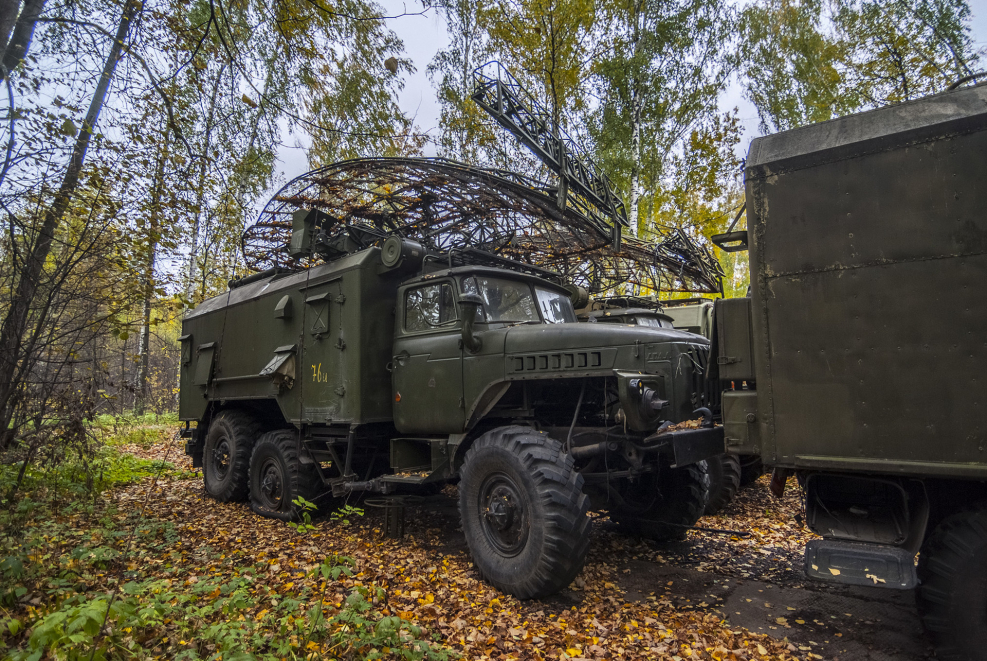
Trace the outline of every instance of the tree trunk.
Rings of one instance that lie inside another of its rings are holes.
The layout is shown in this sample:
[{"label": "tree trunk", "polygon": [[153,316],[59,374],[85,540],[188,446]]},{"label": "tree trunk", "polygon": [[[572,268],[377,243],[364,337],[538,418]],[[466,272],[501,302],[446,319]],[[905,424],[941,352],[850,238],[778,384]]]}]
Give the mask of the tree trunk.
[{"label": "tree trunk", "polygon": [[155,173],[150,203],[147,254],[144,272],[144,286],[142,306],[142,322],[139,340],[139,358],[134,390],[135,394],[134,411],[136,415],[144,415],[148,392],[147,384],[149,367],[151,317],[154,295],[154,271],[160,234],[160,219],[161,199],[164,188],[164,170],[168,157],[170,134],[170,125],[165,130],[160,154]]},{"label": "tree trunk", "polygon": [[[629,222],[633,236],[637,237],[639,233],[639,212],[640,190],[641,156],[641,137],[642,93],[640,77],[634,74],[631,79],[631,140],[632,160]],[[632,36],[632,50],[634,58],[634,68],[640,66],[639,60],[640,52],[640,26],[641,22],[640,7],[635,1],[631,17],[633,21]]]},{"label": "tree trunk", "polygon": [[632,233],[636,238],[639,234],[639,214],[641,159],[641,105],[640,92],[637,88],[637,81],[634,81],[634,88],[632,92],[632,129],[631,142],[632,158],[629,221]]},{"label": "tree trunk", "polygon": [[[0,0],[0,36],[4,47],[2,63],[5,72],[0,72],[0,81],[23,60],[27,53],[34,33],[37,21],[43,11],[46,0],[26,0],[20,14],[15,23],[10,22],[16,10],[18,4],[17,0]],[[8,8],[13,5],[13,13],[8,13]],[[11,28],[11,24],[13,32],[8,41]]]},{"label": "tree trunk", "polygon": [[142,309],[142,324],[139,339],[139,357],[134,390],[134,413],[138,416],[144,415],[147,397],[147,380],[149,364],[150,326],[153,297],[153,273],[156,256],[156,242],[148,247],[148,254],[145,273],[146,281]]},{"label": "tree trunk", "polygon": [[204,143],[197,184],[195,212],[192,231],[187,283],[186,288],[186,306],[192,300],[196,278],[196,263],[199,256],[198,252],[201,212],[205,199],[205,182],[209,164],[211,141],[218,92],[226,66],[225,63],[219,70],[211,96],[204,128]]},{"label": "tree trunk", "polygon": [[[70,161],[59,190],[50,206],[45,212],[36,239],[27,256],[14,293],[0,329],[0,431],[0,449],[9,443],[9,424],[13,413],[9,405],[18,387],[19,378],[15,379],[19,364],[25,360],[23,338],[32,304],[38,289],[44,264],[50,252],[56,229],[61,222],[76,191],[90,141],[126,40],[132,20],[143,5],[135,0],[128,0],[123,10],[120,22],[82,127],[76,140]],[[12,43],[17,35],[17,27]]]},{"label": "tree trunk", "polygon": [[12,29],[17,20],[20,6],[20,0],[0,0],[0,49],[6,49]]}]

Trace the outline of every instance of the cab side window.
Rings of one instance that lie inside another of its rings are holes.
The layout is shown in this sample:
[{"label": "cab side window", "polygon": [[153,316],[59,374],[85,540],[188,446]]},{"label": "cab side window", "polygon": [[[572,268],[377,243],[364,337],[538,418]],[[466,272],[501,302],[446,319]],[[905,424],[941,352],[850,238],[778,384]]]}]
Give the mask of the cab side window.
[{"label": "cab side window", "polygon": [[451,324],[457,320],[457,314],[454,299],[453,289],[449,283],[441,283],[412,289],[406,292],[404,328],[406,332],[417,332],[435,329]]}]

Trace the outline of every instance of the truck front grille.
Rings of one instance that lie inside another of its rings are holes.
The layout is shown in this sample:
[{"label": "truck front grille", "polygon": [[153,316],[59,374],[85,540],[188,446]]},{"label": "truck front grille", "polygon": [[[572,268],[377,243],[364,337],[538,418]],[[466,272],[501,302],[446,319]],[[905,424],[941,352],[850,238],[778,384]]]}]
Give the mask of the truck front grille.
[{"label": "truck front grille", "polygon": [[716,383],[707,380],[707,374],[709,355],[709,345],[690,345],[688,353],[693,365],[691,389],[693,402],[696,408],[703,407],[709,408],[713,412],[714,416],[718,416],[720,411],[720,393]]}]

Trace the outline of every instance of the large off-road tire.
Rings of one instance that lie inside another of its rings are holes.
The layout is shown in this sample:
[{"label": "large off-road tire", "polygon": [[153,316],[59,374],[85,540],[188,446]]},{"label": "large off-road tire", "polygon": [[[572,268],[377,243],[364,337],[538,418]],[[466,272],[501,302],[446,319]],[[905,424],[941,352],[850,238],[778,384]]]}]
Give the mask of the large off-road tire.
[{"label": "large off-road tire", "polygon": [[256,443],[250,461],[250,493],[252,510],[259,515],[286,521],[299,519],[304,509],[292,504],[299,496],[314,503],[322,491],[321,479],[314,464],[302,464],[299,458],[297,444],[297,430],[276,430],[264,434]]},{"label": "large off-road tire", "polygon": [[742,455],[739,457],[741,468],[741,474],[740,487],[747,486],[757,481],[765,472],[765,468],[760,457],[755,455]]},{"label": "large off-road tire", "polygon": [[576,470],[571,456],[563,452],[561,443],[545,434],[524,426],[511,426],[492,430],[477,438],[465,456],[459,487],[459,506],[463,530],[475,565],[486,580],[502,591],[522,599],[546,597],[568,586],[584,565],[589,543],[588,497],[582,492],[583,478]]},{"label": "large off-road tire", "polygon": [[219,413],[210,424],[205,438],[203,457],[203,473],[205,489],[208,494],[221,502],[245,501],[249,491],[249,480],[248,475],[251,453],[261,431],[261,423],[249,413],[239,410],[227,410]]},{"label": "large off-road tire", "polygon": [[741,466],[739,460],[733,455],[723,454],[706,460],[709,479],[709,496],[704,512],[707,516],[717,513],[730,503],[740,488],[741,478]]},{"label": "large off-road tire", "polygon": [[668,459],[662,457],[659,472],[647,474],[632,484],[624,485],[620,492],[624,502],[620,505],[611,509],[610,516],[624,532],[659,541],[685,539],[689,527],[693,526],[703,514],[708,500],[709,486],[708,468],[705,461],[679,468],[671,468]]},{"label": "large off-road tire", "polygon": [[922,547],[917,572],[921,583],[917,593],[919,609],[925,626],[934,639],[938,658],[942,661],[981,661],[987,651],[987,509],[981,508],[956,514],[944,520]]}]

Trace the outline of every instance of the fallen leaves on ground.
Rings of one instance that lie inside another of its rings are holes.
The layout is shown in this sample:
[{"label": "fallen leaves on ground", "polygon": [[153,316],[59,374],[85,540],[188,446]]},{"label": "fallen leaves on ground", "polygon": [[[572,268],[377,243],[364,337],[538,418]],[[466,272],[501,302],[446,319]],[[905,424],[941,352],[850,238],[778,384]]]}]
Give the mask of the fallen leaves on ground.
[{"label": "fallen leaves on ground", "polygon": [[[408,508],[404,539],[385,539],[382,534],[383,513],[372,508],[349,524],[318,518],[310,535],[300,535],[283,522],[258,517],[243,503],[222,504],[206,497],[200,479],[159,479],[151,489],[151,479],[115,490],[111,495],[121,518],[145,509],[144,521],[168,523],[176,536],[165,546],[135,534],[128,557],[93,580],[108,585],[151,577],[165,570],[172,583],[192,586],[203,577],[238,577],[247,567],[259,572],[268,604],[260,601],[252,611],[239,614],[248,618],[307,587],[325,589],[323,604],[338,606],[354,586],[381,587],[387,592],[381,612],[408,620],[439,636],[438,641],[468,659],[567,659],[776,660],[802,658],[794,645],[730,626],[713,608],[675,606],[669,586],[654,585],[652,593],[631,599],[617,586],[624,559],[689,563],[701,569],[715,565],[718,572],[735,572],[745,576],[762,571],[765,561],[788,567],[805,536],[785,520],[795,505],[792,495],[782,501],[766,500],[760,488],[747,489],[725,515],[704,519],[700,524],[752,533],[750,539],[695,532],[674,550],[613,533],[605,517],[595,517],[593,542],[587,564],[565,595],[538,601],[521,601],[501,593],[481,580],[471,561],[458,526],[453,485],[420,507]],[[180,439],[164,435],[158,444],[121,447],[141,457],[167,460],[189,470]],[[357,562],[352,577],[319,585],[310,570],[331,555],[350,556]],[[161,641],[160,654],[173,657],[181,648],[181,641]],[[20,605],[36,609],[44,597],[29,593]],[[110,542],[122,547],[125,539]]]},{"label": "fallen leaves on ground", "polygon": [[694,530],[689,533],[688,543],[670,545],[645,553],[647,559],[740,578],[754,578],[781,583],[791,587],[804,585],[803,559],[806,542],[819,537],[799,523],[804,517],[801,492],[795,479],[789,479],[783,497],[775,498],[768,490],[769,475],[749,486],[740,490],[734,500],[716,515],[703,517],[697,525],[714,531]]}]

